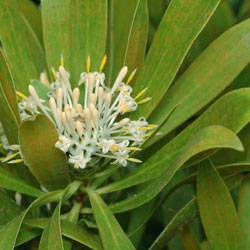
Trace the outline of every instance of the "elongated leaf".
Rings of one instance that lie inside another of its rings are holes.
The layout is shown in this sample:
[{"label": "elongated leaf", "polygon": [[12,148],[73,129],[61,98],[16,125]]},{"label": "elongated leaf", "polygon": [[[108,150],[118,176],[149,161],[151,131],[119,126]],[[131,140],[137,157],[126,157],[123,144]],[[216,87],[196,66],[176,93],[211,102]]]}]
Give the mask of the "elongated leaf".
[{"label": "elongated leaf", "polygon": [[31,27],[35,33],[41,44],[43,43],[42,30],[42,26],[41,13],[39,8],[32,1],[28,0],[18,0],[18,6],[25,18],[29,23]]},{"label": "elongated leaf", "polygon": [[0,187],[10,190],[18,192],[29,195],[35,197],[37,197],[43,194],[43,192],[29,185],[22,180],[5,170],[1,167],[0,168]]},{"label": "elongated leaf", "polygon": [[58,139],[58,134],[54,126],[46,116],[42,115],[38,115],[34,121],[27,121],[22,124],[19,131],[20,147],[25,159],[25,163],[28,165],[30,170],[40,183],[49,189],[53,189],[65,187],[69,183],[68,169],[65,154],[54,146]]},{"label": "elongated leaf", "polygon": [[[115,182],[99,191],[103,192],[108,192],[129,187],[161,176],[164,172],[170,168],[171,163],[175,162],[178,158],[180,153],[193,135],[203,128],[214,124],[224,126],[237,133],[250,121],[250,89],[240,89],[227,94],[218,100],[191,125],[182,132],[169,143],[156,153],[151,158],[141,165],[136,168],[133,172],[129,174],[120,181]],[[235,119],[229,119],[226,113]]]},{"label": "elongated leaf", "polygon": [[4,93],[12,110],[15,115],[17,122],[20,123],[20,118],[18,109],[18,105],[16,95],[16,91],[14,86],[12,77],[11,76],[9,71],[9,67],[6,60],[7,60],[2,51],[1,49],[0,52],[0,79]]},{"label": "elongated leaf", "polygon": [[[153,243],[150,248],[151,250],[162,249],[177,233],[183,229],[183,227],[193,220],[193,219],[199,215],[199,211],[196,197],[195,197],[189,202],[181,209],[178,212],[171,220]],[[230,190],[238,183],[242,180],[242,175],[238,174],[237,175],[231,176],[224,179],[225,183]]]},{"label": "elongated leaf", "polygon": [[107,4],[106,0],[101,1],[95,0],[81,0],[77,1],[69,0],[64,1],[58,0],[52,1],[42,0],[42,15],[44,36],[44,40],[49,67],[58,67],[60,63],[61,54],[63,54],[65,62],[65,66],[71,75],[72,83],[75,87],[79,80],[80,73],[87,70],[86,65],[88,55],[91,57],[91,71],[98,71],[103,55],[104,57],[106,42],[107,16]]},{"label": "elongated leaf", "polygon": [[11,220],[19,215],[22,211],[22,209],[8,196],[2,191],[0,191],[0,212],[1,210],[0,217],[0,225],[2,225],[6,224]]},{"label": "elongated leaf", "polygon": [[189,0],[184,1],[180,0],[172,0],[164,16],[158,29],[146,59],[145,66],[136,84],[135,92],[138,92],[148,86],[147,95],[153,98],[152,100],[146,104],[139,106],[137,110],[131,117],[134,118],[138,118],[142,116],[148,117],[162,98],[169,87],[175,76],[187,52],[195,39],[208,21],[218,4],[220,0],[214,0],[210,1],[202,0],[195,1]]},{"label": "elongated leaf", "polygon": [[123,65],[127,65],[131,71],[137,68],[137,73],[135,77],[138,76],[142,66],[143,60],[145,55],[145,51],[147,42],[148,20],[148,16],[147,1],[143,0],[121,0],[112,0],[110,3],[110,25],[108,45],[108,80],[107,84],[114,81]]},{"label": "elongated leaf", "polygon": [[182,103],[176,108],[168,121],[161,129],[161,134],[154,137],[153,142],[164,136],[189,118],[212,100],[232,82],[236,77],[247,65],[250,61],[250,47],[249,43],[250,31],[250,20],[248,20],[230,29],[209,46],[178,80],[165,96],[160,104],[152,115],[150,121],[160,125],[165,119],[165,114],[178,104],[182,99]]},{"label": "elongated leaf", "polygon": [[57,191],[53,192],[44,194],[37,199],[30,205],[28,209],[20,215],[11,221],[0,229],[0,239],[1,237],[0,245],[0,249],[9,250],[13,250],[15,245],[15,244],[20,228],[25,217],[30,210],[32,208],[46,204],[51,202],[60,200],[60,199],[62,195],[62,191]]},{"label": "elongated leaf", "polygon": [[244,179],[244,180],[240,189],[238,205],[238,212],[242,230],[243,233],[243,237],[244,249],[248,250],[249,248],[250,250],[250,224],[249,220],[250,216],[249,217],[250,205],[250,175],[247,175]]},{"label": "elongated leaf", "polygon": [[[70,222],[63,220],[61,220],[61,224],[62,234],[66,237],[74,240],[93,249],[97,250],[102,249],[100,238],[96,235],[92,233],[89,232],[82,227]],[[41,218],[37,219],[33,219],[25,220],[25,224],[29,226],[35,227],[43,229],[48,225],[49,219],[45,218]]]},{"label": "elongated leaf", "polygon": [[16,117],[9,103],[4,91],[2,83],[0,81],[0,104],[1,112],[0,121],[3,127],[3,129],[7,137],[10,144],[17,144],[18,142],[18,122]]},{"label": "elongated leaf", "polygon": [[144,185],[137,194],[124,200],[111,205],[112,211],[120,212],[129,210],[141,205],[155,197],[165,186],[169,182],[176,172],[185,161],[194,155],[202,151],[218,147],[229,147],[238,150],[243,150],[242,145],[237,137],[229,130],[219,126],[211,126],[206,128],[205,128],[196,134],[190,142],[184,147],[182,152],[179,156],[169,167],[167,171],[162,174],[162,176],[151,182]]},{"label": "elongated leaf", "polygon": [[19,13],[17,4],[16,0],[4,0],[0,2],[0,23],[1,21],[0,33],[1,41],[7,56],[14,82],[17,90],[24,93],[28,93],[28,89],[27,87],[31,78],[38,78],[40,73],[46,69],[46,65],[45,56],[41,46],[38,40],[35,36],[32,30],[26,20]]},{"label": "elongated leaf", "polygon": [[210,242],[212,249],[231,249],[244,249],[242,243],[242,234],[239,219],[230,194],[228,189],[216,170],[213,166],[206,165],[200,167],[197,178],[197,193],[199,209],[202,222],[209,242]]},{"label": "elongated leaf", "polygon": [[130,249],[135,249],[134,247],[123,231],[121,227],[112,213],[99,195],[94,191],[90,189],[87,190],[88,193],[95,217],[100,233],[104,249],[119,249],[123,250]]},{"label": "elongated leaf", "polygon": [[54,211],[52,216],[49,222],[42,235],[39,247],[39,250],[55,250],[53,249],[64,250],[63,243],[61,234],[60,217],[61,201],[59,203]]},{"label": "elongated leaf", "polygon": [[20,232],[19,233],[16,241],[16,245],[14,246],[18,246],[23,244],[35,238],[40,235],[41,235],[42,231],[41,230],[36,228],[34,229],[25,229],[25,230],[21,228]]}]

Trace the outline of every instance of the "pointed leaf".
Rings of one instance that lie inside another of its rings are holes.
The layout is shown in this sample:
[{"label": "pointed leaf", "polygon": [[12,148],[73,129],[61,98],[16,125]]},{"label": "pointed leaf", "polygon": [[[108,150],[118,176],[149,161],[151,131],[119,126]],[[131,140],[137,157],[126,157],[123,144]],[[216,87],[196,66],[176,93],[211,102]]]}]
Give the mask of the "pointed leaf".
[{"label": "pointed leaf", "polygon": [[34,121],[27,121],[22,124],[19,130],[19,134],[20,144],[21,150],[24,156],[25,162],[28,166],[30,170],[40,183],[49,189],[63,188],[68,184],[69,180],[68,170],[66,158],[66,155],[61,151],[55,147],[55,144],[58,140],[58,134],[55,127],[48,118],[44,115],[38,115]]},{"label": "pointed leaf", "polygon": [[16,0],[4,0],[0,2],[0,20],[1,24],[0,31],[0,35],[4,50],[6,53],[15,85],[17,90],[28,94],[28,89],[27,87],[31,78],[38,78],[40,73],[46,69],[46,62],[44,53],[40,44],[33,31],[27,22],[22,16],[19,12],[18,7]]},{"label": "pointed leaf", "polygon": [[169,87],[175,76],[185,56],[195,39],[204,27],[216,8],[220,0],[205,1],[207,0],[199,0],[195,1],[189,0],[184,1],[178,0],[173,0],[168,7],[155,36],[153,43],[151,46],[146,59],[145,65],[136,84],[134,92],[136,93],[145,88],[148,87],[147,96],[153,97],[151,101],[143,105],[139,105],[137,111],[132,113],[131,118],[148,117],[162,98]]},{"label": "pointed leaf", "polygon": [[246,175],[242,184],[240,188],[239,198],[238,205],[238,212],[242,230],[243,234],[243,238],[244,248],[245,250],[249,250],[250,248],[250,202],[250,175]]},{"label": "pointed leaf", "polygon": [[[222,97],[216,102],[192,124],[184,130],[168,144],[162,148],[150,158],[121,180],[113,183],[103,189],[102,191],[108,192],[129,187],[161,176],[170,167],[171,163],[175,162],[183,148],[194,134],[201,129],[207,126],[214,125],[220,125],[228,128],[237,134],[250,120],[250,89],[241,89],[229,93]],[[227,117],[234,117],[234,119],[230,119]]]},{"label": "pointed leaf", "polygon": [[43,194],[43,192],[29,185],[23,180],[13,175],[7,171],[2,168],[4,167],[0,167],[0,187],[10,190],[18,192],[29,195],[34,197],[38,197]]},{"label": "pointed leaf", "polygon": [[111,205],[111,210],[117,212],[121,212],[129,210],[139,206],[145,203],[155,197],[166,185],[171,179],[179,168],[190,158],[196,154],[209,149],[218,147],[221,148],[231,148],[237,150],[243,150],[243,146],[235,134],[234,134],[229,130],[223,127],[217,126],[211,126],[206,128],[205,128],[196,134],[190,142],[186,144],[178,158],[175,159],[169,166],[167,171],[166,171],[158,178],[149,183],[146,183],[142,189],[133,196],[121,201]]},{"label": "pointed leaf", "polygon": [[250,36],[250,20],[247,20],[227,31],[208,47],[186,71],[166,94],[157,108],[150,118],[150,122],[160,125],[163,122],[168,112],[179,103],[181,104],[176,108],[168,121],[160,130],[160,135],[153,138],[153,141],[157,141],[185,121],[210,102],[229,85],[246,66],[250,61],[250,46],[249,42]]},{"label": "pointed leaf", "polygon": [[112,213],[102,199],[96,192],[90,189],[87,190],[89,196],[95,218],[99,229],[104,249],[117,249],[126,250],[135,249],[134,247],[126,235],[123,231],[121,227]]},{"label": "pointed leaf", "polygon": [[49,67],[55,67],[56,70],[60,63],[61,54],[63,54],[66,68],[71,73],[71,82],[73,86],[76,86],[79,80],[80,73],[87,70],[86,65],[88,55],[91,57],[91,71],[99,71],[99,66],[105,53],[106,41],[107,17],[107,1],[91,0],[81,0],[77,1],[69,0],[64,1],[58,0],[50,1],[42,0],[42,15],[44,36],[44,40]]},{"label": "pointed leaf", "polygon": [[201,218],[203,226],[205,230],[207,237],[212,249],[218,250],[225,249],[235,250],[244,249],[242,243],[242,234],[239,219],[230,193],[225,184],[219,175],[217,171],[213,166],[206,165],[204,166],[200,166],[197,178],[197,192],[198,204]]}]

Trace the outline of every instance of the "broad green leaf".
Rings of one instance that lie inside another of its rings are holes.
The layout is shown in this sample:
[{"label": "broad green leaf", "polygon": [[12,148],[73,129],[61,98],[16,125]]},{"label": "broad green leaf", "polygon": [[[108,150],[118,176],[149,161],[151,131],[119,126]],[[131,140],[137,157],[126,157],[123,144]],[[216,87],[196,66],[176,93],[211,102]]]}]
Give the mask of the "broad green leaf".
[{"label": "broad green leaf", "polygon": [[13,175],[7,171],[2,168],[4,167],[0,167],[0,187],[10,190],[18,192],[29,195],[34,197],[38,197],[43,194],[43,192],[29,185],[23,180]]},{"label": "broad green leaf", "polygon": [[[61,220],[61,228],[63,236],[69,238],[89,247],[93,249],[99,250],[102,249],[100,238],[96,235],[92,233],[89,232],[82,227],[70,222],[63,220]],[[25,224],[29,226],[36,227],[44,229],[47,225],[49,220],[46,218],[41,218],[37,219],[33,219],[25,220]]]},{"label": "broad green leaf", "polygon": [[31,229],[27,228],[29,229],[22,229],[22,227],[19,233],[16,241],[16,245],[15,245],[16,247],[25,243],[35,238],[40,235],[41,235],[42,231],[41,230],[36,228],[34,230],[33,228]]},{"label": "broad green leaf", "polygon": [[91,0],[78,0],[80,1],[67,0],[63,1],[59,0],[52,1],[42,0],[42,13],[44,41],[49,67],[54,67],[57,69],[60,63],[61,54],[63,54],[66,69],[70,72],[72,85],[76,86],[79,80],[80,73],[87,70],[87,57],[90,56],[91,60],[91,71],[98,71],[103,57],[105,53],[107,25],[107,1]]},{"label": "broad green leaf", "polygon": [[28,166],[30,170],[40,183],[49,189],[63,188],[67,185],[69,181],[68,168],[66,159],[66,155],[61,151],[55,147],[55,144],[58,140],[58,134],[54,126],[48,118],[44,115],[38,115],[34,121],[27,121],[22,124],[19,130],[19,135],[21,151],[24,156],[25,162]]},{"label": "broad green leaf", "polygon": [[244,248],[245,250],[249,250],[250,248],[250,214],[249,216],[250,208],[250,175],[246,175],[240,188],[239,198],[238,203],[238,212],[242,230],[243,234],[243,238]]},{"label": "broad green leaf", "polygon": [[110,210],[99,195],[93,190],[89,189],[87,189],[87,193],[88,193],[93,211],[101,237],[104,249],[110,250],[111,249],[124,250],[131,249],[135,249],[134,247],[124,232],[114,216]]},{"label": "broad green leaf", "polygon": [[165,5],[167,5],[165,0],[160,0],[156,1],[152,0],[148,0],[149,10],[149,14],[150,20],[151,20],[155,27],[157,27],[161,20],[164,14],[165,10],[167,6]]},{"label": "broad green leaf", "polygon": [[0,245],[0,249],[9,250],[13,250],[15,245],[16,240],[22,224],[25,217],[30,210],[31,209],[52,202],[60,200],[62,195],[62,191],[53,191],[55,192],[47,193],[42,195],[37,199],[33,202],[31,204],[26,211],[11,221],[0,229],[0,239],[1,237]]},{"label": "broad green leaf", "polygon": [[31,78],[38,78],[40,73],[47,69],[46,63],[45,56],[41,46],[37,38],[28,23],[19,12],[18,7],[16,0],[4,0],[0,2],[0,23],[1,21],[0,34],[1,40],[4,50],[6,53],[15,85],[16,89],[24,93],[28,94],[28,85]]},{"label": "broad green leaf", "polygon": [[9,67],[6,60],[7,60],[2,51],[1,49],[0,51],[0,79],[2,87],[4,91],[5,95],[12,110],[15,115],[17,122],[20,123],[20,118],[18,109],[18,105],[16,95],[16,91],[13,82],[13,80],[10,74]]},{"label": "broad green leaf", "polygon": [[11,144],[17,144],[18,142],[18,127],[19,125],[16,117],[9,103],[4,91],[2,83],[0,81],[0,106],[1,110],[0,121],[3,127],[3,129],[8,139],[8,142]]},{"label": "broad green leaf", "polygon": [[0,217],[0,225],[2,225],[6,224],[11,220],[19,215],[22,211],[22,209],[7,195],[2,191],[0,191],[0,212],[1,210]]},{"label": "broad green leaf", "polygon": [[[189,159],[193,156],[197,154],[210,149],[219,148],[230,148],[242,151],[243,147],[241,143],[237,137],[229,129],[219,126],[210,126],[200,130],[196,135],[190,136],[190,141],[183,145],[183,149],[181,153],[179,152],[173,155],[176,156],[171,159],[168,155],[166,160],[161,159],[160,162],[164,164],[169,164],[166,172],[163,172],[164,176],[167,172],[167,174],[171,178],[178,169]],[[99,193],[105,193],[121,189],[121,188],[129,187],[132,183],[127,183],[127,179],[129,179],[129,176],[120,181],[115,182],[104,187],[99,189]]]},{"label": "broad green leaf", "polygon": [[42,26],[41,13],[39,8],[32,1],[28,0],[18,0],[18,6],[20,10],[29,23],[31,27],[35,33],[41,44],[43,43],[42,30]]},{"label": "broad green leaf", "polygon": [[206,24],[216,8],[220,0],[213,0],[209,1],[203,0],[199,0],[195,1],[189,0],[184,1],[180,0],[172,0],[159,26],[152,45],[151,46],[146,59],[145,65],[136,83],[134,92],[136,93],[147,87],[146,95],[152,97],[151,101],[138,107],[137,111],[132,114],[130,118],[148,117],[160,101],[168,89],[176,74],[186,54],[194,41]]},{"label": "broad green leaf", "polygon": [[117,76],[122,66],[127,65],[131,72],[137,67],[137,73],[135,79],[139,73],[141,69],[145,54],[146,46],[147,42],[148,20],[148,15],[147,0],[110,0],[110,24],[108,46],[108,64],[107,68],[108,74],[108,80],[107,84],[110,86]]},{"label": "broad green leaf", "polygon": [[[237,134],[250,120],[250,89],[242,89],[240,90],[233,91],[225,95],[218,100],[192,124],[166,145],[157,152],[150,158],[121,180],[113,183],[101,189],[100,192],[109,192],[125,188],[131,186],[159,177],[167,170],[167,173],[170,174],[170,167],[178,158],[180,153],[193,135],[203,128],[212,125],[220,125],[228,128]],[[234,116],[234,120],[230,118]]]},{"label": "broad green leaf", "polygon": [[223,127],[219,126],[211,126],[203,129],[195,135],[194,135],[192,140],[186,144],[178,158],[173,161],[168,165],[168,169],[158,178],[150,182],[146,183],[140,191],[136,193],[132,196],[126,199],[113,204],[110,206],[113,212],[121,212],[129,210],[139,206],[145,203],[155,197],[166,185],[171,179],[180,167],[190,158],[196,154],[209,149],[214,148],[230,148],[241,151],[243,148],[241,143],[237,137],[229,130]]},{"label": "broad green leaf", "polygon": [[[197,198],[195,197],[189,202],[181,209],[176,214],[166,226],[159,236],[156,239],[153,243],[150,248],[151,250],[162,249],[182,228],[186,225],[190,223],[193,219],[199,215],[198,205],[197,202]],[[231,176],[224,179],[225,183],[230,190],[234,188],[234,186],[242,180],[242,175],[237,175]]]},{"label": "broad green leaf", "polygon": [[45,228],[43,233],[41,239],[39,246],[39,250],[53,250],[55,249],[62,250],[64,249],[63,244],[61,233],[60,216],[61,202],[61,200],[55,209],[51,218],[48,223],[47,227]]},{"label": "broad green leaf", "polygon": [[234,249],[244,249],[242,243],[242,234],[239,220],[232,198],[228,189],[215,168],[211,165],[203,165],[205,166],[200,166],[197,178],[197,194],[199,210],[202,222],[204,228],[209,242],[213,250],[229,249],[231,250]]},{"label": "broad green leaf", "polygon": [[150,119],[150,122],[154,122],[156,124],[161,124],[165,118],[165,114],[171,110],[182,100],[181,104],[176,108],[166,124],[160,129],[160,135],[154,137],[153,141],[156,141],[184,122],[211,101],[228,86],[247,65],[250,61],[250,46],[249,42],[250,36],[250,20],[248,20],[236,26],[235,26],[221,36],[207,48],[191,66],[187,70],[167,93],[162,100]]}]

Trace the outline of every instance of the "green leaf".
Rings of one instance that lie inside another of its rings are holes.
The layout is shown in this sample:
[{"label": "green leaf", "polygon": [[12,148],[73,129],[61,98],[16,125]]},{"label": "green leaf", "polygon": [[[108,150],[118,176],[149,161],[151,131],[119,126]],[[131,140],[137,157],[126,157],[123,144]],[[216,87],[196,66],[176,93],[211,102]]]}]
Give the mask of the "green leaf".
[{"label": "green leaf", "polygon": [[15,116],[16,119],[19,125],[20,121],[20,117],[18,109],[18,104],[16,95],[16,91],[14,86],[12,77],[10,74],[9,67],[6,60],[7,60],[2,50],[0,50],[0,79],[2,87],[3,87],[4,93],[12,110],[15,115]]},{"label": "green leaf", "polygon": [[16,245],[15,245],[16,247],[25,243],[35,238],[40,235],[41,235],[42,231],[41,230],[36,228],[34,229],[29,229],[31,228],[26,229],[22,229],[22,227],[19,233],[16,241]]},{"label": "green leaf", "polygon": [[11,144],[17,144],[18,142],[18,127],[19,125],[16,117],[10,105],[6,96],[3,87],[3,85],[0,81],[0,104],[1,112],[0,121],[3,127],[3,129],[8,139],[8,142]]},{"label": "green leaf", "polygon": [[28,166],[30,170],[40,183],[49,189],[63,188],[68,184],[69,180],[68,170],[66,158],[66,155],[61,151],[55,147],[55,144],[58,140],[58,134],[55,127],[48,118],[44,115],[38,115],[34,121],[27,121],[22,124],[19,130],[19,135],[21,151],[24,156],[25,162]]},{"label": "green leaf", "polygon": [[[75,224],[67,221],[61,220],[61,226],[62,234],[66,237],[74,240],[93,249],[99,250],[102,249],[100,238],[96,235],[92,233],[90,233],[82,227]],[[36,227],[44,229],[47,225],[49,220],[46,218],[41,218],[37,219],[33,219],[25,220],[25,224],[29,226]]]},{"label": "green leaf", "polygon": [[29,0],[18,0],[18,6],[21,11],[35,33],[41,44],[43,43],[42,30],[42,25],[41,14],[40,10],[37,5],[33,2]]},{"label": "green leaf", "polygon": [[[228,128],[237,134],[250,120],[250,89],[241,89],[229,93],[222,97],[216,102],[194,122],[166,145],[145,162],[136,168],[136,169],[121,180],[113,183],[101,189],[100,192],[108,192],[118,190],[144,182],[161,176],[166,170],[169,170],[171,163],[175,162],[178,158],[180,153],[193,135],[203,128],[212,125],[220,125]],[[230,119],[229,117],[234,117],[234,119]]]},{"label": "green leaf", "polygon": [[[159,236],[156,239],[153,243],[150,248],[150,250],[162,249],[178,232],[182,230],[182,228],[190,223],[193,219],[199,215],[198,205],[197,202],[197,198],[195,197],[190,201],[182,208],[176,214],[166,226]],[[240,183],[238,182],[242,180],[242,175],[240,174],[236,174],[238,175],[231,176],[224,179],[227,186],[230,190],[234,188],[235,184]]]},{"label": "green leaf", "polygon": [[0,35],[4,50],[6,53],[15,85],[16,89],[24,93],[28,94],[28,85],[31,78],[38,78],[40,73],[47,69],[46,63],[45,56],[41,46],[33,31],[27,22],[19,12],[16,0],[4,0],[0,2],[0,20],[1,24],[0,31]]},{"label": "green leaf", "polygon": [[60,217],[61,201],[60,201],[53,213],[53,214],[46,228],[45,228],[43,233],[41,239],[39,246],[39,250],[55,250],[53,249],[64,250],[63,243],[61,234]]},{"label": "green leaf", "polygon": [[166,124],[160,129],[160,135],[154,137],[153,141],[157,141],[189,118],[215,98],[220,93],[227,87],[248,64],[250,60],[250,46],[249,42],[250,34],[250,20],[248,20],[236,26],[235,26],[221,36],[207,48],[179,79],[164,97],[150,119],[150,122],[154,122],[156,124],[161,124],[164,120],[167,113],[181,101],[181,104],[176,108]]},{"label": "green leaf", "polygon": [[0,249],[9,250],[13,250],[15,245],[16,240],[22,224],[25,217],[30,210],[32,208],[33,208],[52,202],[60,200],[60,199],[62,195],[62,191],[55,191],[53,192],[44,194],[37,199],[33,202],[31,204],[26,211],[11,221],[0,229],[0,239],[1,237],[0,245]]},{"label": "green leaf", "polygon": [[243,234],[243,238],[244,248],[246,250],[250,249],[250,214],[249,216],[250,210],[250,175],[245,176],[245,177],[241,186],[240,189],[238,204],[238,212],[242,230]]},{"label": "green leaf", "polygon": [[209,242],[213,250],[230,249],[244,249],[242,243],[242,234],[239,219],[230,193],[225,184],[219,175],[217,171],[213,166],[206,165],[204,166],[200,166],[197,178],[197,194],[199,210],[202,222],[204,228]]},{"label": "green leaf", "polygon": [[19,215],[22,211],[22,209],[8,196],[2,191],[0,191],[0,212],[1,210],[0,217],[0,225],[2,225],[6,224],[11,220]]},{"label": "green leaf", "polygon": [[18,192],[29,195],[33,197],[38,197],[43,194],[43,192],[29,185],[24,181],[13,175],[7,171],[2,168],[4,167],[0,167],[0,187],[10,190]]},{"label": "green leaf", "polygon": [[94,190],[88,189],[87,188],[87,193],[88,193],[93,211],[100,233],[104,249],[115,249],[120,250],[135,249],[134,247],[126,235],[123,231],[121,227],[112,213],[102,199]]},{"label": "green leaf", "polygon": [[57,69],[60,63],[61,54],[63,54],[66,69],[70,72],[72,85],[76,86],[79,80],[80,73],[87,70],[86,65],[88,55],[91,57],[91,71],[98,71],[101,62],[105,52],[106,42],[107,16],[107,1],[91,0],[81,0],[77,1],[69,0],[64,1],[58,0],[50,1],[42,0],[42,14],[44,41],[49,68],[54,67]]},{"label": "green leaf", "polygon": [[135,86],[134,92],[136,93],[145,88],[148,87],[146,94],[153,99],[149,102],[139,106],[136,112],[131,115],[131,120],[142,116],[147,118],[167,91],[177,72],[186,54],[190,48],[193,42],[206,24],[216,8],[220,0],[210,0],[212,1],[200,0],[195,1],[189,0],[184,1],[176,0],[172,0],[161,22],[157,31],[152,45],[151,46],[146,59],[145,65]]},{"label": "green leaf", "polygon": [[113,204],[110,206],[113,212],[121,212],[129,210],[139,206],[145,203],[155,197],[166,185],[173,177],[179,168],[190,158],[196,154],[209,149],[214,148],[231,148],[237,150],[243,150],[243,146],[235,134],[234,134],[229,130],[223,127],[217,126],[211,126],[203,129],[195,135],[194,135],[192,140],[186,144],[178,158],[175,158],[168,166],[168,170],[163,173],[162,176],[156,179],[151,182],[146,183],[140,191],[136,193],[132,196],[126,199]]},{"label": "green leaf", "polygon": [[107,72],[108,80],[107,84],[111,85],[111,81],[113,82],[117,76],[122,66],[127,65],[131,71],[137,68],[137,73],[135,77],[139,74],[144,59],[147,41],[148,21],[148,15],[147,0],[128,0],[124,1],[116,0],[111,0],[110,3],[110,26],[109,30],[108,51],[108,67]]}]

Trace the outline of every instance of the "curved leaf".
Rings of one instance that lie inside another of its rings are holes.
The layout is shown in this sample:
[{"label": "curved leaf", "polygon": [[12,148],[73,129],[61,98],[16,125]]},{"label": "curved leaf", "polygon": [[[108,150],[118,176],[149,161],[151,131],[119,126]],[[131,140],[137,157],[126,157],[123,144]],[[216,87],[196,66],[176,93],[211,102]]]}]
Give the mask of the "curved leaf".
[{"label": "curved leaf", "polygon": [[[171,164],[176,161],[183,148],[194,134],[201,129],[207,126],[214,125],[220,125],[228,128],[237,133],[250,121],[250,89],[241,89],[229,93],[222,97],[216,102],[194,122],[170,142],[162,148],[150,158],[121,180],[100,189],[100,193],[109,192],[121,189],[141,183],[161,176],[164,172],[168,170]],[[234,116],[234,120],[230,118]]]},{"label": "curved leaf", "polygon": [[70,72],[72,85],[76,86],[79,80],[80,73],[87,70],[86,65],[88,55],[91,57],[91,71],[99,71],[99,66],[105,53],[107,25],[107,1],[91,0],[77,0],[79,1],[67,0],[63,1],[59,0],[52,1],[42,0],[42,14],[44,41],[49,67],[54,67],[57,69],[60,63],[61,54],[63,54],[66,69]]},{"label": "curved leaf", "polygon": [[0,187],[10,190],[18,192],[29,195],[33,197],[38,197],[43,194],[43,192],[29,185],[22,180],[5,170],[1,167],[0,168]]},{"label": "curved leaf", "polygon": [[166,94],[157,108],[156,109],[149,121],[159,125],[164,121],[168,112],[179,103],[181,104],[176,108],[166,124],[161,129],[159,134],[153,138],[153,142],[158,140],[188,119],[211,101],[228,86],[247,65],[250,61],[250,46],[249,42],[250,36],[250,19],[235,26],[226,32],[210,45],[186,71]]},{"label": "curved leaf", "polygon": [[243,147],[237,136],[227,129],[223,127],[217,126],[211,126],[203,129],[195,135],[194,135],[192,140],[188,143],[187,143],[179,157],[168,166],[168,170],[163,173],[162,176],[156,179],[151,182],[147,183],[141,188],[139,192],[130,197],[126,199],[113,204],[109,207],[115,212],[121,212],[129,210],[139,206],[145,203],[155,197],[166,185],[171,179],[179,168],[190,158],[196,154],[209,149],[214,148],[230,148],[241,151]]},{"label": "curved leaf", "polygon": [[139,105],[138,109],[131,115],[131,119],[142,117],[148,117],[153,110],[167,91],[177,72],[186,54],[194,41],[206,24],[216,8],[220,0],[210,0],[212,1],[200,0],[195,1],[189,0],[172,0],[161,22],[157,31],[153,42],[147,55],[145,65],[136,83],[134,92],[138,92],[147,87],[147,96],[153,97],[151,101],[143,105]]},{"label": "curved leaf", "polygon": [[18,10],[18,6],[16,0],[4,0],[0,2],[0,23],[1,21],[0,33],[1,41],[7,56],[14,82],[17,90],[22,92],[28,94],[28,85],[31,78],[38,78],[40,73],[45,70],[47,67],[44,53],[40,44],[26,20],[20,14]]},{"label": "curved leaf", "polygon": [[48,118],[44,115],[38,115],[34,121],[27,121],[22,124],[19,130],[19,137],[21,150],[25,160],[25,162],[28,166],[30,170],[40,183],[49,189],[63,188],[68,184],[69,180],[68,169],[67,165],[66,156],[63,152],[56,148],[55,145],[58,139],[58,134],[54,126]]},{"label": "curved leaf", "polygon": [[201,218],[203,226],[205,230],[208,240],[212,248],[216,250],[226,249],[230,250],[234,249],[236,250],[243,249],[242,234],[239,219],[230,193],[225,184],[219,175],[217,171],[213,166],[206,165],[200,167],[197,178],[197,192],[198,204]]},{"label": "curved leaf", "polygon": [[244,249],[250,249],[250,214],[249,216],[250,208],[250,175],[245,176],[245,177],[241,186],[240,189],[238,204],[238,212],[242,230],[243,234],[243,237]]},{"label": "curved leaf", "polygon": [[112,213],[102,199],[94,190],[88,189],[87,188],[87,193],[88,193],[93,211],[101,237],[104,249],[111,250],[109,249],[126,250],[135,249],[134,247],[126,235],[123,231],[121,227]]}]

